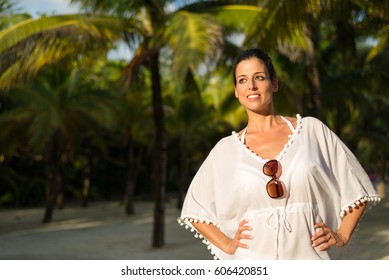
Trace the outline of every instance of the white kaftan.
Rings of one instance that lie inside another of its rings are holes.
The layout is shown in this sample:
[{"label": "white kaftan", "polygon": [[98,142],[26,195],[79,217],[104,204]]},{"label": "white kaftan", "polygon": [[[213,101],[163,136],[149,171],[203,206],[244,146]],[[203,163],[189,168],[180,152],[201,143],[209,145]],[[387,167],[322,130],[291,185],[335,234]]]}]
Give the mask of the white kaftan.
[{"label": "white kaftan", "polygon": [[205,239],[204,242],[216,259],[329,259],[338,258],[341,249],[331,246],[328,251],[321,252],[312,247],[310,238],[315,232],[313,225],[321,220],[330,228],[336,231],[344,214],[361,201],[374,203],[380,200],[369,178],[353,154],[329,128],[316,118],[297,115],[297,125],[295,129],[288,120],[284,118],[292,131],[289,141],[276,158],[282,165],[282,173],[279,179],[286,185],[286,197],[279,199],[273,199],[268,196],[265,186],[271,177],[264,175],[262,169],[267,160],[260,157],[247,148],[235,132],[219,141],[211,151],[193,179],[187,193],[180,218],[178,218],[179,223],[196,232],[196,237],[204,238],[192,227],[191,222],[212,223],[230,238],[234,237],[240,221],[246,218],[253,229],[249,234],[253,235],[253,240],[242,240],[242,242],[249,245],[249,249],[238,248],[234,255],[227,254]]}]

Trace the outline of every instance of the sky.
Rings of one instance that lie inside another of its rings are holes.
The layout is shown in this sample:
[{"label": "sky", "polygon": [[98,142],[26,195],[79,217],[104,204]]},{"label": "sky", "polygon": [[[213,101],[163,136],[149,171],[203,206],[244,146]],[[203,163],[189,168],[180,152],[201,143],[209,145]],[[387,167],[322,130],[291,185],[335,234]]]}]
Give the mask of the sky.
[{"label": "sky", "polygon": [[11,2],[15,3],[15,7],[21,8],[20,12],[26,12],[35,17],[39,17],[42,13],[50,15],[54,14],[58,14],[77,13],[79,10],[79,6],[75,4],[70,4],[70,0],[11,0]]},{"label": "sky", "polygon": [[[74,4],[70,4],[70,0],[11,0],[11,2],[15,4],[14,8],[17,8],[19,13],[25,12],[36,18],[43,14],[51,15],[58,14],[71,14],[80,12],[79,5]],[[130,50],[123,44],[118,44],[117,50],[113,50],[108,53],[108,58],[113,59],[124,59],[128,61],[132,57]]]}]

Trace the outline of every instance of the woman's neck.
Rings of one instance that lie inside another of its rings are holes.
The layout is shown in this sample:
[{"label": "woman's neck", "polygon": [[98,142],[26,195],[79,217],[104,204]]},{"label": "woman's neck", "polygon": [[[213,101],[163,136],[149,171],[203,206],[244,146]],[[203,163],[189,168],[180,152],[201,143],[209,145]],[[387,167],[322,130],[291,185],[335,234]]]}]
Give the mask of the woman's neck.
[{"label": "woman's neck", "polygon": [[274,111],[275,112],[273,112],[269,114],[250,114],[248,117],[248,122],[247,129],[248,131],[267,132],[271,131],[274,127],[278,126],[279,124],[283,122],[279,115]]}]

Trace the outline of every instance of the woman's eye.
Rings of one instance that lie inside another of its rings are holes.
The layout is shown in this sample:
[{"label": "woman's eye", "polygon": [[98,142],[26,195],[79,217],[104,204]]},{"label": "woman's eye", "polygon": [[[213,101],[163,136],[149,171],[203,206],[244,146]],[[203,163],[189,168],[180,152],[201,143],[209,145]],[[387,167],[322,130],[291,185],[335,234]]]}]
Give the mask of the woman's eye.
[{"label": "woman's eye", "polygon": [[264,80],[265,78],[262,76],[257,76],[256,75],[255,80],[260,81]]},{"label": "woman's eye", "polygon": [[241,84],[245,83],[246,81],[246,79],[240,79],[237,81]]}]

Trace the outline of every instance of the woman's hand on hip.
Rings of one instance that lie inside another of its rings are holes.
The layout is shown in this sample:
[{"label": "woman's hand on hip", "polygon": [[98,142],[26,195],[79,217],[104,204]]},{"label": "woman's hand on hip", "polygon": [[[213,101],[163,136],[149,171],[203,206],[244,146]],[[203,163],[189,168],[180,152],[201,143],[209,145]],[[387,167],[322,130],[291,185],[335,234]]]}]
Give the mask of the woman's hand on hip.
[{"label": "woman's hand on hip", "polygon": [[345,245],[346,244],[338,234],[331,229],[324,224],[326,223],[316,223],[314,226],[315,229],[318,229],[311,239],[313,247],[317,247],[320,251],[325,251],[331,246],[341,247]]},{"label": "woman's hand on hip", "polygon": [[248,245],[241,242],[242,239],[252,240],[253,239],[252,235],[250,235],[243,232],[247,231],[251,231],[252,227],[247,225],[248,221],[249,220],[244,220],[239,223],[239,225],[238,229],[233,239],[230,239],[229,243],[227,247],[227,253],[232,254],[234,254],[238,248],[243,248],[248,249],[249,247]]}]

